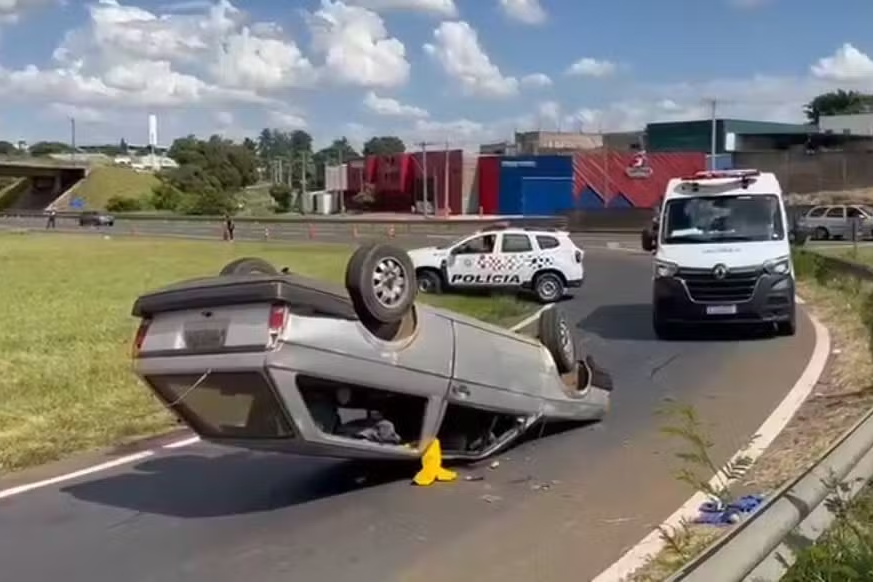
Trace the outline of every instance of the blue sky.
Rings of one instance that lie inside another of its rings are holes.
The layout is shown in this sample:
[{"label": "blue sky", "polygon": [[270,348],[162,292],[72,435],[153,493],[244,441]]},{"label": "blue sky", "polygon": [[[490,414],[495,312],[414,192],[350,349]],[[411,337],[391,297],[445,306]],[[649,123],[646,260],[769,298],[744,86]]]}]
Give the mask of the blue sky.
[{"label": "blue sky", "polygon": [[161,143],[180,135],[222,133],[234,138],[256,134],[262,127],[305,128],[321,142],[343,134],[358,142],[374,134],[398,134],[408,140],[449,140],[454,146],[474,148],[478,142],[508,137],[514,129],[557,128],[590,131],[636,129],[651,121],[698,118],[706,114],[703,98],[717,97],[721,115],[799,122],[801,105],[816,93],[838,87],[873,91],[873,39],[869,34],[873,5],[865,0],[840,0],[840,10],[824,10],[810,0],[676,0],[608,2],[557,0],[237,0],[162,0],[77,2],[73,0],[15,0],[0,6],[0,140],[68,139],[70,117],[76,117],[79,142],[145,141],[147,114],[157,113]]}]

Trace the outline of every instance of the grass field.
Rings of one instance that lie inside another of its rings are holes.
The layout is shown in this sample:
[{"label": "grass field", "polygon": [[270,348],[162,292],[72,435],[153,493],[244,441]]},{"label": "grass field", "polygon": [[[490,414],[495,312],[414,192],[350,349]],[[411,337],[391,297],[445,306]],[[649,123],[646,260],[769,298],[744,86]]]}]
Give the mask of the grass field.
[{"label": "grass field", "polygon": [[86,209],[101,210],[105,209],[107,201],[115,196],[140,200],[150,196],[154,186],[158,184],[157,178],[149,173],[140,173],[129,168],[110,166],[94,167],[88,176],[77,189],[74,196],[82,199]]},{"label": "grass field", "polygon": [[[340,282],[351,248],[343,246],[281,245],[130,238],[103,238],[85,235],[0,234],[0,377],[0,473],[52,460],[73,452],[112,444],[172,427],[171,419],[130,371],[129,350],[137,322],[129,313],[139,293],[185,278],[217,273],[223,264],[239,256],[259,256],[303,274]],[[511,297],[475,297],[435,296],[425,300],[496,323],[514,324],[535,307]]]}]

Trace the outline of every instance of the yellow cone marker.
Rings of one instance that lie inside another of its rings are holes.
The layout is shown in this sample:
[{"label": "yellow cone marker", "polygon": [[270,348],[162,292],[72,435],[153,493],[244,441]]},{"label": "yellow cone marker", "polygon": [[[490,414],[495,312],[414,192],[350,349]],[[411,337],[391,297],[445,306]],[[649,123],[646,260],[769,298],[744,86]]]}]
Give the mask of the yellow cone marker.
[{"label": "yellow cone marker", "polygon": [[430,445],[426,448],[422,457],[422,469],[415,476],[413,480],[416,485],[421,486],[427,486],[431,485],[436,481],[447,482],[457,480],[457,473],[449,470],[442,467],[442,460],[441,447],[438,439],[434,439]]}]

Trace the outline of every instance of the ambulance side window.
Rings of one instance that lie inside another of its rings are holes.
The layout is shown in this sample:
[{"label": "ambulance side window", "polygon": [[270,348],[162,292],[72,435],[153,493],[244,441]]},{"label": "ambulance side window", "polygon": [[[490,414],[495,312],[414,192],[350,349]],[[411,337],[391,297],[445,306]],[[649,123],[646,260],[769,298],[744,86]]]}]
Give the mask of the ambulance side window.
[{"label": "ambulance side window", "polygon": [[533,251],[533,248],[529,236],[524,234],[504,234],[502,239],[501,250],[504,253],[520,253]]}]

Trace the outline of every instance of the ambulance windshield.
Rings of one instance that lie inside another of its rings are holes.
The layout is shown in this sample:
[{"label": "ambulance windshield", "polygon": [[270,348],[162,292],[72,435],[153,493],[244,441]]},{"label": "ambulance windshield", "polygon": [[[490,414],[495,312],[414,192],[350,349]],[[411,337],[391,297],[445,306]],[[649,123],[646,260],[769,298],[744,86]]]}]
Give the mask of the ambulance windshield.
[{"label": "ambulance windshield", "polygon": [[786,236],[780,208],[779,198],[775,195],[718,195],[714,196],[684,197],[670,200],[666,203],[663,222],[660,226],[661,244],[700,244],[728,242],[756,242],[781,240]]}]

